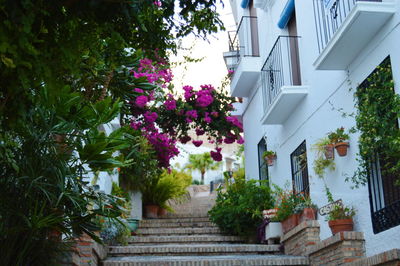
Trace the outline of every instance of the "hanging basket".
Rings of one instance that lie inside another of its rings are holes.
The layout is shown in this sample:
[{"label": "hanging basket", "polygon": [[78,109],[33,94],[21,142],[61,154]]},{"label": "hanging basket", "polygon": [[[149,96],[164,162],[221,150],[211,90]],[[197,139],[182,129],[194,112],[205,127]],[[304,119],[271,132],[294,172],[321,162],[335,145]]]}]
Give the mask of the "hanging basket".
[{"label": "hanging basket", "polygon": [[349,146],[349,143],[347,142],[339,142],[341,143],[336,143],[335,148],[338,154],[342,157],[347,155],[347,150]]},{"label": "hanging basket", "polygon": [[269,156],[265,156],[265,158],[264,158],[267,163],[268,166],[273,166],[277,157],[276,155],[267,155]]}]

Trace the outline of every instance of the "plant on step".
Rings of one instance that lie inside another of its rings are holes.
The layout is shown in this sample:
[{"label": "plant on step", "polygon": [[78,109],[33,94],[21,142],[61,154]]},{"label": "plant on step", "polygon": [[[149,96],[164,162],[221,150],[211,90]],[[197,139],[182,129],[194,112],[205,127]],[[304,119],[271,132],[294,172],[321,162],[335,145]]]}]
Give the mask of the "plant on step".
[{"label": "plant on step", "polygon": [[[331,140],[327,137],[326,137],[319,140],[313,146],[313,150],[317,151],[316,152],[316,157],[314,160],[313,169],[314,171],[318,177],[323,178],[326,170],[334,171],[336,167],[333,157],[326,156],[327,150],[327,145],[331,144]],[[329,153],[334,151],[332,150],[333,151],[328,151]]]},{"label": "plant on step", "polygon": [[217,196],[216,203],[209,212],[210,220],[218,226],[225,233],[248,237],[255,237],[256,233],[256,229],[261,223],[263,219],[262,214],[263,210],[272,208],[274,204],[274,199],[272,191],[267,184],[262,181],[259,186],[255,180],[246,181],[245,179],[237,179],[235,183],[227,186],[226,191],[220,189]]},{"label": "plant on step", "polygon": [[276,199],[274,208],[277,209],[276,215],[274,220],[277,221],[283,221],[290,217],[293,214],[297,213],[298,209],[297,209],[299,205],[305,204],[307,201],[307,196],[303,195],[305,194],[301,192],[299,193],[295,193],[291,190],[279,188],[278,186],[275,186],[275,189]]},{"label": "plant on step", "polygon": [[115,220],[105,219],[103,220],[102,221],[102,228],[101,226],[100,236],[107,245],[126,245],[128,244],[128,240],[131,234],[131,232],[128,227],[128,226],[124,220]]},{"label": "plant on step", "polygon": [[169,171],[165,170],[158,176],[153,177],[145,186],[142,191],[143,195],[143,200],[144,204],[152,204],[157,205],[172,212],[173,210],[166,202],[171,199],[175,199],[180,200],[187,192],[187,188],[191,183],[192,180],[190,175],[173,169]]}]

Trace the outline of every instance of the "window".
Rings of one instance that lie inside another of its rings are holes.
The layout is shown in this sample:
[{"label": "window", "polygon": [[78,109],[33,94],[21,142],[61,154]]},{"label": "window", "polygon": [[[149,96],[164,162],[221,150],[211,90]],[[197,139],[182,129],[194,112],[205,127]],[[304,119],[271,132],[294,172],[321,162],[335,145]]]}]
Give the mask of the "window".
[{"label": "window", "polygon": [[259,170],[259,180],[269,180],[268,171],[268,167],[266,162],[264,158],[263,157],[263,152],[267,150],[267,146],[264,138],[262,138],[258,144],[258,152]]},{"label": "window", "polygon": [[306,141],[304,140],[295,150],[290,156],[291,162],[292,177],[293,191],[294,193],[298,193],[302,192],[309,197],[309,181],[307,164]]},{"label": "window", "polygon": [[[395,183],[398,179],[400,175],[399,171],[388,171],[399,162],[399,154],[386,153],[384,147],[379,144],[374,148],[375,156],[369,161],[368,178],[368,183],[371,211],[371,215],[373,230],[375,234],[386,230],[395,226],[400,225],[400,186],[396,186]],[[390,90],[389,97],[391,97],[391,93],[395,93],[392,87],[387,87],[382,85],[393,79],[391,71],[391,63],[388,56],[379,66],[376,70],[371,73],[360,85],[358,89],[359,92],[365,92],[365,88],[376,88],[379,90]],[[378,96],[374,101],[381,101],[381,103],[377,102],[378,107],[376,111],[379,117],[382,117],[392,125],[391,129],[396,132],[399,128],[399,125],[396,112],[389,108],[386,100],[381,100]],[[377,74],[378,68],[389,70],[389,76],[380,76],[378,81],[374,78]],[[389,130],[390,125],[386,130]],[[370,79],[372,83],[367,80]],[[359,95],[359,102],[361,99]]]}]

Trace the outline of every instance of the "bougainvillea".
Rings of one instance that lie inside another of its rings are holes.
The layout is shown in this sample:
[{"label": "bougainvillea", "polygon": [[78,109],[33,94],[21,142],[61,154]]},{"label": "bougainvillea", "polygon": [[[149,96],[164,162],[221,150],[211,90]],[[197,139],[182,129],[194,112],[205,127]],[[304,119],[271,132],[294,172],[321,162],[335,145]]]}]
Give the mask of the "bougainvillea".
[{"label": "bougainvillea", "polygon": [[184,144],[191,141],[194,146],[198,147],[203,144],[204,140],[193,139],[189,136],[189,132],[195,131],[197,136],[207,135],[209,143],[216,143],[215,151],[210,152],[211,157],[218,162],[222,160],[221,148],[217,146],[222,143],[229,144],[236,142],[242,145],[243,139],[240,134],[242,130],[242,123],[235,117],[229,115],[233,108],[234,98],[227,96],[225,92],[216,89],[211,85],[203,85],[197,90],[191,86],[184,86],[181,92],[182,96],[173,96],[172,91],[172,73],[165,61],[155,62],[147,58],[140,60],[139,66],[131,72],[135,78],[145,77],[149,83],[154,84],[155,88],[150,90],[134,89],[135,97],[129,101],[131,113],[130,120],[131,127],[142,132],[156,152],[160,167],[169,167],[169,160],[179,153],[176,144],[178,140]]}]

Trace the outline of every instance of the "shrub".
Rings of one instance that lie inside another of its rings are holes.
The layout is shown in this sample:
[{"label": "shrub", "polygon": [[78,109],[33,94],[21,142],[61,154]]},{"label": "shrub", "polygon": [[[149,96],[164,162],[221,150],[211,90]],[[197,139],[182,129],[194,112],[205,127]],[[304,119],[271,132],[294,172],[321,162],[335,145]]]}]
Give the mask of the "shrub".
[{"label": "shrub", "polygon": [[[275,215],[274,221],[282,221],[286,219],[293,214],[297,213],[301,208],[301,206],[304,206],[307,201],[307,199],[304,195],[303,193],[293,193],[293,191],[280,189],[281,188],[277,188],[277,200],[275,206],[277,210],[276,217]],[[311,207],[311,203],[310,201],[310,205]]]},{"label": "shrub", "polygon": [[102,224],[102,228],[100,232],[100,235],[104,242],[105,243],[109,245],[118,245],[116,244],[127,245],[128,243],[128,239],[130,235],[130,231],[127,225],[124,221],[120,220],[118,221],[114,221],[110,219],[106,219]]},{"label": "shrub", "polygon": [[262,213],[263,210],[272,208],[274,204],[273,196],[269,187],[263,184],[257,185],[255,180],[248,181],[239,179],[233,184],[228,186],[226,191],[219,190],[218,193],[215,206],[209,211],[210,220],[218,226],[223,232],[241,236],[255,236],[257,226],[259,226],[263,220]]}]

